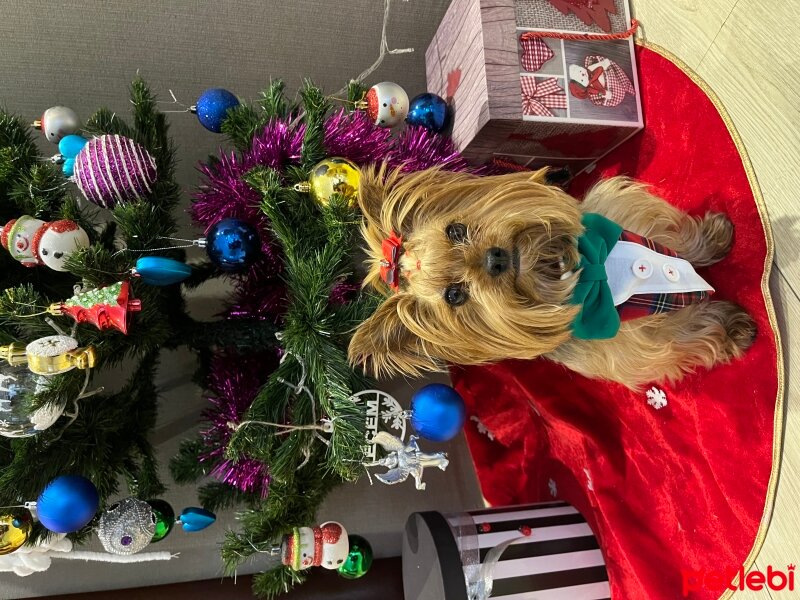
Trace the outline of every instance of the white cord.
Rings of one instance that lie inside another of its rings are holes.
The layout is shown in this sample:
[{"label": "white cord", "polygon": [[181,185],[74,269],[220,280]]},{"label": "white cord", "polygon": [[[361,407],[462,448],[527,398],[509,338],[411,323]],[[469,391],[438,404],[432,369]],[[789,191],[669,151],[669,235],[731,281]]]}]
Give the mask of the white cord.
[{"label": "white cord", "polygon": [[83,551],[72,551],[67,553],[51,552],[43,553],[53,558],[60,558],[70,560],[79,560],[110,563],[139,563],[153,561],[166,561],[178,557],[178,554],[172,554],[166,551],[145,553],[144,554],[120,555],[99,552]]},{"label": "white cord", "polygon": [[[373,64],[351,81],[360,83],[375,71],[383,62],[387,54],[401,54],[414,52],[414,48],[388,49],[387,30],[391,4],[392,0],[385,0],[385,5],[380,46],[378,57]],[[305,111],[301,110],[294,120],[290,123],[289,127],[294,128],[302,119],[305,115]],[[336,92],[333,96],[341,96],[347,93],[349,85]],[[407,3],[410,0],[402,0]]]}]

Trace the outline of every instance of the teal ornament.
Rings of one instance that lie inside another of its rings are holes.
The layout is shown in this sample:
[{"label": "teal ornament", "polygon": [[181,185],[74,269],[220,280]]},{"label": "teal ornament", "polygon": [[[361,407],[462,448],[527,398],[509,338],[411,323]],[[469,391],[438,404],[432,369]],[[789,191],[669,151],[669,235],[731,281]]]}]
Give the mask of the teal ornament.
[{"label": "teal ornament", "polygon": [[62,170],[63,174],[67,177],[71,177],[74,175],[74,171],[75,159],[73,158],[67,158],[62,165]]},{"label": "teal ornament", "polygon": [[249,224],[236,218],[228,218],[220,221],[211,226],[206,235],[206,250],[210,260],[220,268],[226,271],[241,271],[252,265],[261,252],[261,241],[255,228]]},{"label": "teal ornament", "polygon": [[413,98],[410,103],[406,123],[410,125],[419,126],[423,127],[437,133],[441,132],[447,125],[449,113],[446,101],[436,94],[430,93],[423,93]]},{"label": "teal ornament", "polygon": [[215,522],[216,516],[214,513],[199,507],[186,507],[181,513],[179,520],[184,530],[188,532],[193,532],[200,531],[208,527]]},{"label": "teal ornament", "polygon": [[147,256],[138,259],[135,267],[132,272],[134,275],[139,276],[144,283],[157,286],[165,286],[181,282],[191,275],[192,271],[191,266],[179,261],[172,259],[163,257]]},{"label": "teal ornament", "polygon": [[462,430],[466,417],[466,409],[464,401],[460,394],[449,385],[434,383],[420,388],[412,397],[410,412],[411,425],[420,436],[433,442],[445,442],[455,437]]},{"label": "teal ornament", "polygon": [[237,97],[229,91],[222,88],[211,88],[204,91],[198,99],[196,105],[192,108],[201,124],[210,131],[217,133],[221,133],[222,125],[227,115],[228,110],[239,105],[240,103]]},{"label": "teal ornament", "polygon": [[92,482],[81,476],[72,475],[58,477],[49,483],[39,496],[36,503],[36,510],[39,520],[48,530],[58,533],[72,533],[80,530],[94,518],[99,506],[99,495],[97,489]]},{"label": "teal ornament", "polygon": [[62,138],[58,143],[59,153],[66,159],[74,159],[80,152],[88,142],[88,140],[78,135],[68,135]]},{"label": "teal ornament", "polygon": [[581,258],[579,279],[570,302],[582,306],[573,324],[573,336],[580,339],[607,339],[615,336],[620,326],[620,320],[607,279],[605,263],[609,254],[618,241],[623,229],[615,223],[598,214],[588,212],[582,216],[582,223],[585,228],[584,234],[578,238],[578,248]]}]

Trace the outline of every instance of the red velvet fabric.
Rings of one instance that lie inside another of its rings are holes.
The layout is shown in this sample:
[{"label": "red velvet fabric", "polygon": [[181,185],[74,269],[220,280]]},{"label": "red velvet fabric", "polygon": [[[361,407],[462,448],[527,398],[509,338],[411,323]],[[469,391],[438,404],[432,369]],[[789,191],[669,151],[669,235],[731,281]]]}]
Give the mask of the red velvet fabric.
[{"label": "red velvet fabric", "polygon": [[[734,300],[747,309],[758,323],[759,335],[743,360],[690,376],[675,386],[659,386],[667,395],[668,405],[659,411],[648,405],[645,393],[634,393],[618,385],[589,380],[545,360],[507,362],[489,367],[453,368],[452,376],[470,411],[491,431],[494,441],[478,431],[476,422],[467,423],[467,436],[485,497],[496,506],[550,499],[550,481],[555,483],[558,497],[575,505],[590,521],[607,558],[613,597],[623,600],[684,598],[681,570],[717,572],[741,567],[754,545],[769,491],[778,378],[776,343],[761,288],[768,245],[740,154],[720,115],[702,89],[668,59],[648,48],[639,48],[640,84],[647,129],[602,160],[594,172],[577,180],[572,191],[578,195],[600,177],[624,173],[653,185],[657,193],[680,208],[699,215],[708,210],[725,211],[735,224],[735,244],[728,258],[702,273],[717,290],[715,298]],[[689,591],[688,597],[703,600],[719,597],[723,589]]]}]

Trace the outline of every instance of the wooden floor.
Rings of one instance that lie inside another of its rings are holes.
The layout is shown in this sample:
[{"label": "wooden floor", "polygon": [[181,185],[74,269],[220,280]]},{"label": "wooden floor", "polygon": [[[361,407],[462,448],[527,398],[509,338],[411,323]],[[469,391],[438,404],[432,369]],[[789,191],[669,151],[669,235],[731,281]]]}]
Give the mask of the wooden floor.
[{"label": "wooden floor", "polygon": [[[768,564],[785,571],[787,564],[800,562],[800,385],[800,225],[800,196],[796,187],[800,169],[800,63],[797,43],[800,39],[797,16],[800,11],[800,0],[632,0],[635,16],[642,24],[645,39],[658,44],[676,54],[693,69],[716,91],[740,133],[753,164],[769,211],[776,249],[775,263],[770,284],[781,330],[786,371],[786,411],[782,468],[772,523],[754,567],[765,571]],[[735,594],[735,600],[799,597],[800,592],[746,591]]]}]

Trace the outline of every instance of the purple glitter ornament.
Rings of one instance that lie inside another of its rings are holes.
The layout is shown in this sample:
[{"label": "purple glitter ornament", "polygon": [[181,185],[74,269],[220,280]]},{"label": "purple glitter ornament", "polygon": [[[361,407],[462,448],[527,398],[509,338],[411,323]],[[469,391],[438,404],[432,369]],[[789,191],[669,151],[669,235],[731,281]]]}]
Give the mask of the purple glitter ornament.
[{"label": "purple glitter ornament", "polygon": [[156,179],[156,162],[143,146],[126,137],[115,135],[103,135],[91,139],[77,155],[74,166],[74,181],[88,200],[104,208],[113,208],[116,204],[134,200],[151,192]]}]

